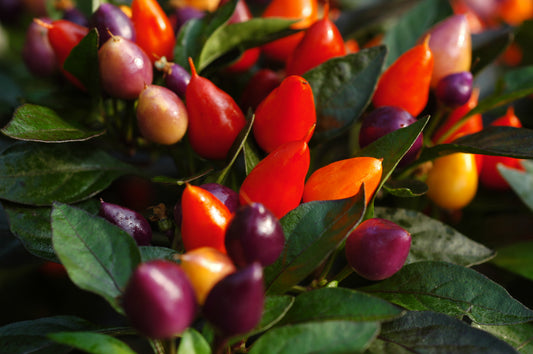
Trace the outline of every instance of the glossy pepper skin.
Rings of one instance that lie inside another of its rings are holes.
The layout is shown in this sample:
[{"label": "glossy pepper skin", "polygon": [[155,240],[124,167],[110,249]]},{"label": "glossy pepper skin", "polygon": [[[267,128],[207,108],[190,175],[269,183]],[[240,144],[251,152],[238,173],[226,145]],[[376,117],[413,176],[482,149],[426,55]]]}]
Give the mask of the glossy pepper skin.
[{"label": "glossy pepper skin", "polygon": [[64,69],[63,66],[66,60],[75,46],[88,34],[89,30],[88,28],[77,24],[67,20],[57,20],[45,25],[48,29],[48,39],[57,59],[58,66],[65,77],[72,83],[79,88],[85,90],[83,84],[75,77]]},{"label": "glossy pepper skin", "polygon": [[226,253],[224,241],[226,229],[232,217],[231,213],[223,203],[211,193],[200,187],[187,184],[183,192],[181,200],[182,213],[181,228],[182,239],[184,247],[187,252],[200,247],[211,247],[223,253]]},{"label": "glossy pepper skin", "polygon": [[466,153],[455,153],[435,159],[433,163],[433,168],[429,171],[426,183],[428,187],[427,197],[431,200],[438,206],[444,209],[451,210],[460,210],[469,204],[475,196],[478,188],[478,174],[474,155]]},{"label": "glossy pepper skin", "polygon": [[[269,4],[261,16],[265,18],[272,17],[280,17],[288,19],[297,19],[301,20],[290,26],[294,29],[303,29],[307,28],[316,21],[318,12],[318,4],[317,0],[272,0]],[[266,44],[261,47],[263,54],[271,60],[284,63],[303,37],[305,33],[301,31]]]},{"label": "glossy pepper skin", "polygon": [[246,123],[245,117],[238,105],[231,96],[219,88],[209,80],[203,77],[199,76],[195,69],[193,61],[189,57],[189,63],[191,67],[191,78],[186,90],[186,104],[189,115],[188,137],[194,151],[199,155],[207,159],[213,159],[218,160],[226,158],[228,152],[237,136]]},{"label": "glossy pepper skin", "polygon": [[[460,72],[469,71],[472,59],[472,49],[470,28],[465,14],[457,14],[447,18],[433,26],[428,32],[429,37],[429,45],[434,58],[434,63],[431,81],[431,87],[435,88],[440,80],[448,75]],[[426,36],[423,36],[420,41],[425,40]]]},{"label": "glossy pepper skin", "polygon": [[236,271],[236,268],[229,256],[211,247],[200,247],[179,255],[179,264],[188,277],[194,290],[198,304],[203,305],[209,292],[217,282],[226,276]]},{"label": "glossy pepper skin", "polygon": [[253,128],[253,133],[256,140],[259,145],[264,151],[268,152],[272,151],[282,144],[292,141],[301,140],[309,141],[316,125],[316,114],[313,93],[310,84],[301,76],[293,75],[284,79],[279,86],[272,91],[260,104],[255,111],[255,118]]},{"label": "glossy pepper skin", "polygon": [[371,103],[376,107],[387,106],[397,106],[407,111],[414,117],[418,116],[426,106],[429,96],[431,78],[434,60],[433,55],[429,47],[429,36],[424,42],[415,46],[403,54],[384,72],[379,81]]},{"label": "glossy pepper skin", "polygon": [[133,0],[131,4],[132,20],[135,29],[136,37],[136,42],[147,54],[153,63],[164,56],[167,60],[171,61],[174,56],[174,50],[176,39],[172,25],[168,17],[156,0]]},{"label": "glossy pepper skin", "polygon": [[286,75],[302,75],[309,70],[332,58],[346,55],[346,47],[343,38],[335,24],[328,18],[329,12],[329,1],[325,5],[323,18],[312,24],[306,31],[302,39],[287,60],[286,71]]},{"label": "glossy pepper skin", "polygon": [[240,200],[242,205],[254,202],[262,203],[267,208],[279,219],[291,210],[297,207],[300,203],[303,193],[305,178],[309,168],[310,160],[310,154],[308,146],[304,140],[284,143],[269,154],[252,169],[243,182],[239,191]]},{"label": "glossy pepper skin", "polygon": [[358,193],[362,184],[365,183],[365,203],[368,204],[377,188],[381,180],[382,170],[382,160],[371,157],[355,157],[350,159],[340,160],[332,163],[320,168],[311,174],[305,184],[303,195],[303,201],[306,202],[317,200],[333,200],[347,198],[351,197]]}]

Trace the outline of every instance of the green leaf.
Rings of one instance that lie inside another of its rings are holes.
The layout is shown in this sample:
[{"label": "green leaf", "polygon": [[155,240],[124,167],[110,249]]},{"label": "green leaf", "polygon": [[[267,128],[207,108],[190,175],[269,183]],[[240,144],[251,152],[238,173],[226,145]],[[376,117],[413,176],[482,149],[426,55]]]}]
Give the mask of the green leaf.
[{"label": "green leaf", "polygon": [[233,339],[237,341],[240,340],[244,340],[248,337],[255,335],[268,330],[279,323],[290,309],[294,302],[295,297],[288,295],[274,295],[272,296],[266,296],[262,316],[260,322],[251,332],[247,333],[245,337],[241,338],[237,337]]},{"label": "green leaf", "polygon": [[397,23],[388,30],[384,37],[383,42],[387,47],[389,51],[386,62],[386,67],[390,66],[398,57],[414,46],[423,35],[427,31],[435,24],[453,14],[449,1],[443,0],[427,0],[421,2],[401,17]]},{"label": "green leaf", "polygon": [[525,171],[521,171],[516,169],[507,167],[504,165],[498,165],[498,169],[503,178],[504,178],[519,197],[525,204],[529,209],[533,211],[533,161],[527,160],[520,162],[525,169]]},{"label": "green leaf", "polygon": [[52,242],[57,255],[66,269],[71,280],[81,289],[93,292],[103,297],[121,314],[122,310],[118,299],[126,285],[134,269],[141,261],[140,253],[133,238],[124,231],[100,217],[91,215],[80,209],[64,204],[54,203],[51,216],[52,234]]},{"label": "green leaf", "polygon": [[509,295],[505,289],[483,275],[471,269],[449,263],[428,261],[409,264],[405,266],[397,273],[390,278],[376,284],[360,289],[385,299],[409,310],[418,311],[428,310],[442,313],[459,318],[467,316],[474,322],[481,324],[504,325],[522,323],[533,320],[533,311],[529,309]]},{"label": "green leaf", "polygon": [[458,123],[463,122],[473,115],[487,112],[497,107],[509,104],[523,97],[533,94],[533,65],[510,70],[506,72],[503,78],[503,92],[497,92],[479,102],[477,106],[468,112]]},{"label": "green leaf", "polygon": [[172,260],[177,253],[175,250],[169,248],[156,246],[139,246],[140,253],[142,262],[147,262],[153,260],[161,259]]},{"label": "green leaf", "polygon": [[260,332],[268,329],[277,324],[286,314],[293,305],[295,299],[293,296],[285,295],[277,295],[273,296],[266,296],[265,301],[264,308],[261,320],[259,324],[256,328],[254,332]]},{"label": "green leaf", "polygon": [[380,184],[377,189],[377,192],[390,177],[396,167],[403,157],[409,150],[425,127],[429,120],[429,115],[420,119],[416,122],[410,125],[392,132],[383,136],[367,146],[363,149],[353,154],[353,156],[367,156],[382,159],[382,176]]},{"label": "green leaf", "polygon": [[192,19],[188,21],[181,27],[177,37],[176,45],[174,51],[174,61],[184,68],[189,68],[188,57],[196,58],[200,52],[204,41],[202,37],[206,24],[202,19]]},{"label": "green leaf", "polygon": [[412,179],[408,180],[393,180],[389,179],[383,187],[387,192],[395,196],[407,198],[408,197],[416,197],[424,195],[428,189],[427,185],[423,182],[419,180]]},{"label": "green leaf", "polygon": [[383,45],[371,48],[364,49],[356,53],[331,59],[302,75],[311,85],[315,101],[317,117],[317,126],[313,138],[318,141],[330,139],[347,130],[361,115],[369,103],[382,70],[386,54],[386,49]]},{"label": "green leaf", "polygon": [[120,176],[132,171],[130,166],[120,162],[98,149],[82,144],[42,144],[26,142],[20,142],[12,145],[0,153],[0,198],[23,204],[41,206],[50,205],[55,201],[73,203],[88,199],[108,187],[112,181]]},{"label": "green leaf", "polygon": [[[359,30],[364,31],[373,26],[380,26],[384,21],[393,19],[403,14],[421,0],[337,0],[335,2],[339,8],[343,10],[334,22],[345,39]],[[384,6],[387,6],[387,11],[383,11]]]},{"label": "green leaf", "polygon": [[480,132],[464,136],[449,144],[440,144],[423,150],[417,162],[420,163],[432,160],[436,158],[454,153],[459,152],[499,156],[506,156],[524,159],[533,159],[533,130],[525,128],[518,128],[503,126],[488,126]]},{"label": "green leaf", "polygon": [[95,354],[107,353],[120,354],[135,354],[136,352],[123,342],[111,336],[99,333],[89,332],[57,332],[55,333],[51,333],[47,336],[58,343],[70,346],[88,353]]},{"label": "green leaf", "polygon": [[70,348],[55,343],[48,338],[47,334],[60,331],[90,330],[94,330],[99,327],[83,319],[72,316],[55,316],[53,317],[46,317],[34,320],[24,321],[11,323],[0,328],[0,352],[13,354],[20,353],[55,354],[66,353],[70,351]]},{"label": "green leaf", "polygon": [[[39,257],[50,261],[59,262],[52,245],[52,231],[50,221],[51,207],[31,207],[13,203],[5,202],[3,206],[8,218],[9,226],[11,231],[22,243],[29,252]],[[92,214],[97,214],[99,205],[96,200],[91,199],[76,205]]]},{"label": "green leaf", "polygon": [[249,354],[269,353],[272,354],[278,354],[285,353],[290,354],[297,353],[301,354],[312,353],[354,353],[363,352],[377,335],[379,330],[379,324],[374,322],[329,321],[324,322],[315,322],[279,327],[271,330],[259,338],[253,345]]},{"label": "green leaf", "polygon": [[406,263],[410,263],[424,261],[444,261],[467,267],[482,263],[494,257],[495,252],[489,249],[483,245],[468,238],[456,230],[440,221],[427,216],[420,212],[412,210],[397,208],[376,207],[374,216],[386,219],[396,223],[411,233],[412,238],[412,242],[409,255]]},{"label": "green leaf", "polygon": [[[185,68],[189,68],[188,60],[188,56],[196,60],[198,58],[204,45],[206,40],[220,27],[224,25],[231,17],[235,9],[237,0],[230,0],[223,6],[199,19],[193,19],[185,23],[180,30],[174,50],[175,58],[176,62]],[[200,73],[198,62],[196,61],[195,64],[198,73]]]},{"label": "green leaf", "polygon": [[251,170],[260,162],[261,158],[260,152],[259,152],[257,147],[251,142],[247,139],[243,148],[244,157],[245,171],[247,176]]},{"label": "green leaf", "polygon": [[291,324],[303,322],[316,322],[332,320],[348,320],[356,322],[373,322],[390,320],[401,315],[403,310],[379,298],[360,292],[344,288],[322,288],[303,293],[296,297],[295,302],[281,322],[281,324]]},{"label": "green leaf", "polygon": [[104,130],[96,131],[88,131],[76,123],[63,120],[56,112],[49,108],[32,104],[25,104],[17,108],[11,121],[0,131],[4,134],[14,139],[30,141],[45,142],[52,143],[82,141],[88,140],[104,134]]},{"label": "green leaf", "polygon": [[473,324],[473,327],[478,328],[487,332],[488,332],[512,345],[514,348],[522,353],[533,353],[533,323],[526,323],[522,324],[507,326],[494,326]]},{"label": "green leaf", "polygon": [[533,280],[533,241],[525,241],[516,243],[497,249],[497,255],[491,262],[509,271],[520,275],[528,279]]},{"label": "green leaf", "polygon": [[97,97],[100,93],[100,77],[98,61],[98,31],[94,28],[73,48],[64,63],[64,69],[76,77],[83,85],[93,97]]},{"label": "green leaf", "polygon": [[481,33],[472,35],[472,60],[471,71],[473,75],[477,74],[484,68],[495,61],[506,49],[510,45],[514,38],[513,27],[504,27],[492,30],[490,29],[484,31]]},{"label": "green leaf", "polygon": [[300,282],[338,248],[348,235],[360,222],[365,210],[363,191],[351,198],[331,201],[316,201],[302,204],[290,212],[280,220],[287,240],[282,254],[274,264],[265,268],[265,282],[267,290],[270,294],[278,294],[284,292]]},{"label": "green leaf", "polygon": [[188,327],[183,333],[177,350],[177,354],[211,354],[212,352],[208,342],[206,340],[202,335],[191,327]]},{"label": "green leaf", "polygon": [[516,353],[510,345],[486,332],[472,327],[460,320],[438,313],[424,311],[420,312],[407,312],[401,317],[383,325],[378,339],[369,349],[369,353],[402,353],[406,352],[415,353],[510,353]]},{"label": "green leaf", "polygon": [[245,126],[241,130],[232,145],[228,153],[226,161],[226,166],[221,170],[207,177],[204,183],[214,182],[220,184],[225,184],[226,180],[228,177],[236,161],[239,156],[241,151],[245,148],[245,145],[251,132],[255,117],[252,113],[251,116],[247,118]]},{"label": "green leaf", "polygon": [[279,38],[284,37],[295,32],[294,30],[290,30],[290,26],[297,21],[279,18],[254,18],[247,21],[220,26],[206,41],[200,53],[198,64],[198,69],[201,71],[216,60],[233,51],[243,52],[244,50],[259,46]]}]

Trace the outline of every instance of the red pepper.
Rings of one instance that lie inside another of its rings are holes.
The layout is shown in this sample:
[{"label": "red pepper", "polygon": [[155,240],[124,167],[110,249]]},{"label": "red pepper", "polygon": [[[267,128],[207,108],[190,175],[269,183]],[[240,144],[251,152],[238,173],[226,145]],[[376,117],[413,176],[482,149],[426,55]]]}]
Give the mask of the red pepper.
[{"label": "red pepper", "polygon": [[174,50],[176,39],[173,27],[168,17],[156,0],[133,0],[131,4],[132,20],[136,33],[136,42],[146,53],[150,58],[153,63],[164,56],[167,60],[171,61],[174,56]]}]

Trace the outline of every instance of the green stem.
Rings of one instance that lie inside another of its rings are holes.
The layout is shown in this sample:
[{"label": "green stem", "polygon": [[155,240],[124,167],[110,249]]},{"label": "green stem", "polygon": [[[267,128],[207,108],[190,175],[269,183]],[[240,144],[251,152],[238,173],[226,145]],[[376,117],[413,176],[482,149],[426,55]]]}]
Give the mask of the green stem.
[{"label": "green stem", "polygon": [[352,268],[348,265],[346,265],[333,279],[334,282],[335,280],[338,284],[339,283],[353,273],[353,272]]},{"label": "green stem", "polygon": [[155,354],[165,354],[165,350],[164,345],[161,340],[159,340],[149,339],[149,342]]},{"label": "green stem", "polygon": [[431,118],[424,132],[424,146],[431,146],[433,145],[432,138],[434,132],[440,124],[446,112],[446,108],[439,104],[435,113]]},{"label": "green stem", "polygon": [[327,281],[327,277],[332,267],[337,255],[340,249],[336,249],[333,254],[331,254],[324,266],[318,279],[318,284],[325,284]]}]

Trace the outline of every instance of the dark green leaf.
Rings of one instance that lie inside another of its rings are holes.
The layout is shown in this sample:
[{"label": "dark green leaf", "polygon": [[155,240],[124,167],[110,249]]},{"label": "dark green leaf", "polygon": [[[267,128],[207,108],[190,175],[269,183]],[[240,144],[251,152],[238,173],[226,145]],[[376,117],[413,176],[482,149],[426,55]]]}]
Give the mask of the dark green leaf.
[{"label": "dark green leaf", "polygon": [[382,177],[380,185],[377,190],[379,190],[390,177],[401,159],[414,143],[426,125],[429,119],[429,115],[420,119],[416,122],[408,126],[392,132],[378,139],[361,150],[355,153],[354,156],[367,156],[382,159]]},{"label": "dark green leaf", "polygon": [[464,266],[470,266],[482,263],[494,257],[495,252],[489,249],[483,245],[468,238],[451,227],[438,220],[431,218],[424,214],[413,210],[393,208],[376,207],[374,216],[386,219],[394,222],[401,226],[411,233],[412,238],[412,242],[409,256],[406,262],[410,263],[422,261],[444,261]]},{"label": "dark green leaf", "polygon": [[512,345],[514,348],[522,353],[533,353],[533,323],[524,323],[526,324],[521,324],[509,326],[494,326],[473,324],[474,327],[488,332]]},{"label": "dark green leaf", "polygon": [[189,68],[188,59],[189,57],[194,58],[198,57],[205,39],[202,37],[206,24],[202,19],[192,19],[188,21],[181,27],[177,37],[177,41],[174,52],[174,61],[181,66],[185,68]]},{"label": "dark green leaf", "polygon": [[397,273],[390,278],[376,284],[360,289],[399,305],[409,310],[418,311],[428,310],[442,313],[459,318],[467,316],[474,322],[481,324],[501,325],[523,323],[533,320],[533,311],[529,309],[509,295],[505,289],[483,275],[471,269],[445,262],[416,262],[405,266]]},{"label": "dark green leaf", "polygon": [[198,67],[199,71],[203,70],[217,59],[230,52],[237,50],[241,52],[247,49],[260,46],[273,40],[286,36],[295,32],[295,31],[288,28],[296,21],[292,20],[279,18],[254,18],[244,22],[230,24],[221,26],[209,36],[204,45],[199,56]]},{"label": "dark green leaf", "polygon": [[139,249],[141,256],[142,263],[143,262],[160,259],[173,260],[173,256],[177,254],[175,250],[168,248],[164,247],[152,246],[140,246]]},{"label": "dark green leaf", "polygon": [[503,178],[508,182],[511,187],[524,203],[533,211],[533,161],[527,160],[522,161],[522,165],[525,169],[525,171],[521,171],[516,169],[510,168],[503,165],[499,165],[498,169]]},{"label": "dark green leaf", "polygon": [[258,164],[261,159],[260,153],[259,152],[257,148],[248,140],[247,140],[243,148],[244,157],[245,169],[246,175],[248,175],[251,170]]},{"label": "dark green leaf", "polygon": [[235,10],[236,4],[236,0],[232,0],[212,13],[207,13],[204,17],[197,19],[192,19],[184,24],[180,29],[174,51],[176,62],[185,68],[189,68],[188,57],[194,58],[197,72],[200,73],[198,62],[197,60],[207,39],[219,28],[223,26],[230,18]]},{"label": "dark green leaf", "polygon": [[[51,207],[32,207],[11,203],[2,203],[6,212],[11,232],[18,238],[29,252],[41,258],[48,260],[57,262],[59,261],[54,251],[52,244],[52,232],[50,223]],[[98,213],[99,203],[92,199],[76,205],[88,212],[94,214]]]},{"label": "dark green leaf", "polygon": [[25,104],[17,108],[11,121],[2,129],[2,133],[14,139],[32,141],[54,143],[63,142],[84,141],[102,135],[105,131],[88,131],[74,122],[68,122],[64,120],[54,111],[46,107],[30,104]]},{"label": "dark green leaf", "polygon": [[2,72],[0,72],[0,92],[2,92],[2,95],[0,95],[0,114],[8,116],[12,113],[14,108],[19,104],[19,98],[23,96],[24,94],[19,86],[19,84],[15,81],[10,76],[6,75]]},{"label": "dark green leaf", "polygon": [[386,62],[386,67],[390,66],[399,56],[414,46],[421,37],[427,31],[435,24],[453,14],[449,1],[445,0],[427,0],[421,2],[402,16],[398,22],[386,32],[383,42],[387,47],[389,51]]},{"label": "dark green leaf", "polygon": [[318,201],[301,204],[298,208],[294,209],[280,220],[287,240],[283,252],[276,262],[270,266],[265,268],[265,283],[270,294],[282,293],[298,283],[308,275],[330,255],[334,252],[361,220],[365,210],[363,191],[355,196],[347,199],[331,201]]},{"label": "dark green leaf", "polygon": [[367,294],[344,288],[322,288],[303,293],[296,297],[295,302],[281,322],[281,324],[291,324],[303,322],[315,322],[333,320],[348,320],[356,322],[373,322],[390,320],[398,316],[402,313],[401,309],[379,298],[371,296]]},{"label": "dark green leaf", "polygon": [[98,97],[100,90],[100,77],[98,61],[98,33],[96,29],[92,29],[80,42],[79,44],[72,49],[64,64],[64,69],[76,77],[83,85],[94,97]]},{"label": "dark green leaf", "polygon": [[94,354],[108,353],[119,354],[135,354],[136,352],[123,342],[113,337],[104,334],[91,332],[57,332],[55,333],[51,333],[47,336],[58,343],[70,346],[83,351],[84,352]]},{"label": "dark green leaf", "polygon": [[496,60],[505,50],[513,40],[514,36],[513,29],[510,27],[497,28],[499,29],[489,30],[491,29],[486,30],[481,33],[472,35],[472,61],[471,70],[472,74],[476,75],[484,68]]},{"label": "dark green leaf", "polygon": [[52,234],[52,242],[57,255],[66,269],[71,280],[80,288],[98,294],[106,299],[118,312],[122,312],[118,298],[121,294],[134,269],[141,260],[140,253],[135,242],[131,236],[121,229],[102,218],[89,214],[82,210],[65,204],[54,203],[51,216]]},{"label": "dark green leaf", "polygon": [[[345,39],[353,33],[361,30],[363,31],[373,25],[379,25],[384,21],[399,16],[419,2],[421,0],[337,0],[335,3],[343,10],[334,22]],[[384,6],[387,6],[387,11],[383,11]]]},{"label": "dark green leaf", "polygon": [[39,206],[50,205],[55,201],[74,203],[87,199],[108,187],[112,181],[120,176],[132,171],[129,166],[118,161],[100,150],[81,144],[42,144],[26,142],[22,142],[11,145],[0,154],[0,198],[19,203]]},{"label": "dark green leaf", "polygon": [[439,313],[429,312],[415,312],[407,312],[403,317],[383,325],[378,339],[370,348],[369,353],[401,353],[405,352],[416,353],[510,353],[515,353],[514,349],[503,341],[484,331],[471,327],[464,322]]},{"label": "dark green leaf", "polygon": [[260,332],[268,329],[277,324],[286,314],[289,309],[293,306],[295,297],[287,295],[280,295],[278,296],[266,296],[264,308],[260,324],[256,327],[255,331]]},{"label": "dark green leaf", "polygon": [[425,162],[443,156],[458,152],[462,152],[489,155],[504,156],[526,159],[533,159],[533,130],[524,128],[518,128],[503,126],[488,126],[480,132],[464,136],[449,144],[440,144],[423,150],[418,160],[419,163]]},{"label": "dark green leaf", "polygon": [[207,14],[203,19],[207,24],[204,33],[206,39],[212,35],[218,30],[226,24],[233,14],[235,10],[238,0],[231,0],[226,2],[223,6],[219,7],[216,11]]},{"label": "dark green leaf", "polygon": [[56,316],[54,317],[47,317],[34,320],[11,323],[0,328],[0,353],[13,354],[24,353],[47,354],[54,354],[67,353],[71,349],[51,341],[47,336],[47,334],[60,331],[89,330],[97,329],[97,326],[83,319],[72,316]]},{"label": "dark green leaf", "polygon": [[363,352],[375,338],[379,330],[379,324],[374,322],[329,321],[317,323],[313,322],[274,328],[259,338],[253,345],[249,354],[269,353],[272,354],[279,354],[283,353],[292,354],[297,353],[301,354],[312,353],[354,353]]},{"label": "dark green leaf", "polygon": [[391,180],[389,179],[386,184],[383,185],[383,188],[389,193],[395,196],[400,197],[415,197],[423,195],[427,192],[428,188],[426,184],[422,181],[413,179],[409,180]]},{"label": "dark green leaf", "polygon": [[495,264],[509,271],[520,275],[528,279],[533,280],[533,241],[522,242],[516,243],[497,249],[497,256],[491,261]]},{"label": "dark green leaf", "polygon": [[294,302],[295,297],[288,295],[275,295],[273,296],[266,296],[261,320],[259,324],[250,332],[246,334],[246,337],[241,338],[237,337],[233,340],[243,340],[250,336],[252,336],[268,330],[279,323],[290,309]]},{"label": "dark green leaf", "polygon": [[313,91],[317,115],[317,126],[313,138],[319,141],[329,139],[342,133],[358,119],[369,103],[382,70],[386,54],[386,49],[383,45],[371,48],[364,49],[354,54],[349,54],[345,56],[331,59],[302,75],[309,82]]},{"label": "dark green leaf", "polygon": [[211,354],[211,349],[208,342],[206,340],[202,335],[191,327],[189,327],[181,336],[180,344],[177,350],[177,354]]}]

